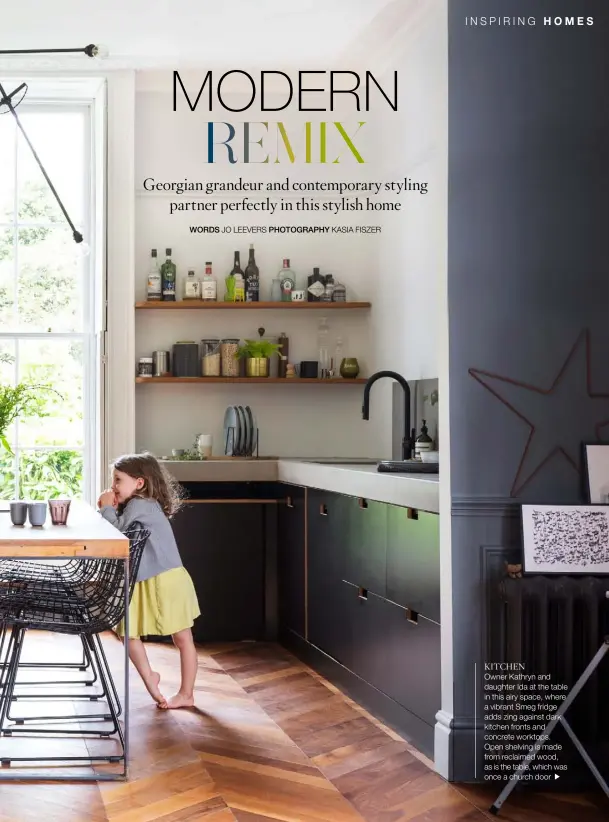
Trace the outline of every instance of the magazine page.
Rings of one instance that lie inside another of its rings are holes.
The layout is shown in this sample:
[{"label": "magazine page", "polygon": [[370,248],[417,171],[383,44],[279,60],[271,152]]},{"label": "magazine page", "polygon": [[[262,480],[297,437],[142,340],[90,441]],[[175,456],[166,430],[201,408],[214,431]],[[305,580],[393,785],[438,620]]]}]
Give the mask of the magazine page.
[{"label": "magazine page", "polygon": [[[3,11],[0,64],[0,779],[48,781],[48,799],[74,819],[363,820],[572,820],[575,808],[591,822],[607,818],[609,531],[609,393],[606,273],[607,251],[609,12],[603,0],[327,0],[218,3],[23,1]],[[20,822],[29,817],[7,785],[0,785],[1,813]]]}]

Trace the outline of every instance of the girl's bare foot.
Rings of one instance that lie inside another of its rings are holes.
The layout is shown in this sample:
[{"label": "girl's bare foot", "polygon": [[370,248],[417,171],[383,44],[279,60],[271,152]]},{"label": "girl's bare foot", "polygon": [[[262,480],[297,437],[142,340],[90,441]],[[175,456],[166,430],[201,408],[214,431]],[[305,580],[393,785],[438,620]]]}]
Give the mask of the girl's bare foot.
[{"label": "girl's bare foot", "polygon": [[160,706],[166,709],[172,709],[189,708],[194,706],[194,700],[193,696],[189,696],[178,692],[178,693],[166,701],[164,705]]},{"label": "girl's bare foot", "polygon": [[160,674],[156,672],[152,671],[149,677],[143,680],[147,690],[152,697],[159,706],[163,706],[166,704],[166,700],[159,688],[160,678]]}]

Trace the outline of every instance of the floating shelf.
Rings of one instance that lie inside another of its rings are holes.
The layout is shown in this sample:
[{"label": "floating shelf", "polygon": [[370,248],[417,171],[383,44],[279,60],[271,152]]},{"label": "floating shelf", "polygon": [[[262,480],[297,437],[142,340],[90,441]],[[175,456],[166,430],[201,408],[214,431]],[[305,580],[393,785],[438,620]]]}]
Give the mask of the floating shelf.
[{"label": "floating shelf", "polygon": [[326,311],[356,309],[366,309],[371,307],[371,302],[246,302],[209,302],[197,300],[172,301],[151,301],[137,302],[135,306],[136,310],[183,310],[253,310],[268,309],[291,310],[321,310]]},{"label": "floating shelf", "polygon": [[215,384],[219,383],[228,384],[300,384],[338,386],[362,385],[367,382],[367,378],[335,378],[331,379],[309,378],[275,378],[269,377],[265,378],[245,377],[164,377],[136,377],[135,382],[141,384],[174,384],[178,383],[185,384]]}]

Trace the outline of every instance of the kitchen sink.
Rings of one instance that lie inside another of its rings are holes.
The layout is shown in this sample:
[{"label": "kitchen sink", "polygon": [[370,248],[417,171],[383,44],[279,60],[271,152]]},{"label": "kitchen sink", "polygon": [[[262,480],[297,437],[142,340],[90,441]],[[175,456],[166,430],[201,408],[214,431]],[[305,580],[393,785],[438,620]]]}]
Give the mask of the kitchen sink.
[{"label": "kitchen sink", "polygon": [[382,461],[378,463],[378,472],[386,473],[411,474],[433,474],[437,475],[439,472],[439,463],[424,463],[417,460],[403,460],[401,461]]}]

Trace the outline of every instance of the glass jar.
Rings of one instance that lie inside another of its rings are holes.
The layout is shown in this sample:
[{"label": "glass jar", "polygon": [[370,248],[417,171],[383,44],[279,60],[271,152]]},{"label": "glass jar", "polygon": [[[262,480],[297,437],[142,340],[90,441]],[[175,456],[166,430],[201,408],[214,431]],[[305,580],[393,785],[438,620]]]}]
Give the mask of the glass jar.
[{"label": "glass jar", "polygon": [[205,339],[201,341],[202,345],[202,377],[217,377],[221,375],[221,360],[220,343],[218,339]]},{"label": "glass jar", "polygon": [[240,373],[240,365],[239,360],[235,356],[239,347],[239,339],[222,339],[220,350],[221,352],[221,374],[225,377],[239,377]]},{"label": "glass jar", "polygon": [[138,366],[138,377],[144,377],[151,378],[153,375],[153,357],[143,357],[139,359]]},{"label": "glass jar", "polygon": [[281,280],[278,278],[273,278],[271,286],[271,293],[270,298],[271,302],[281,302],[282,298]]}]

